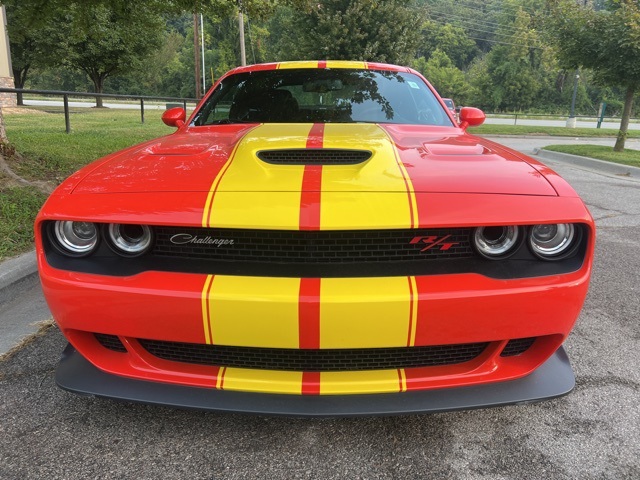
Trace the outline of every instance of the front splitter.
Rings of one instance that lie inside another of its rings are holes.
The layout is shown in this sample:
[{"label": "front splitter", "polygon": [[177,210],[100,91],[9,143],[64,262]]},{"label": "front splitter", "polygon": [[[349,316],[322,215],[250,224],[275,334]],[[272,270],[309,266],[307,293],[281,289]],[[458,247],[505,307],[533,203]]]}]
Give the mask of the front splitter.
[{"label": "front splitter", "polygon": [[56,381],[60,387],[76,394],[110,398],[118,400],[193,409],[269,415],[285,415],[310,417],[391,415],[421,413],[431,413],[530,403],[558,397],[569,393],[575,385],[575,378],[564,348],[560,347],[549,360],[528,376],[515,380],[474,386],[384,394],[340,395],[309,396],[228,391],[131,379],[105,373],[91,364],[70,345],[68,345],[57,368]]}]

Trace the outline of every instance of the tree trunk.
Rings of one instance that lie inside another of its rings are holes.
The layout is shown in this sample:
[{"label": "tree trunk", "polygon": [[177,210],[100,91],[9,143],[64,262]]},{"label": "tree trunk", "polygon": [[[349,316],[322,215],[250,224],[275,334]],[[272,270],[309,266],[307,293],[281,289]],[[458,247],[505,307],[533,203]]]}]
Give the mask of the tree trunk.
[{"label": "tree trunk", "polygon": [[[27,75],[30,65],[28,65],[21,70],[13,69],[14,77],[14,84],[16,89],[23,89],[26,81]],[[17,93],[17,106],[24,106],[23,93]]]},{"label": "tree trunk", "polygon": [[624,151],[625,143],[626,140],[629,122],[633,105],[633,101],[635,92],[635,86],[628,86],[625,97],[625,102],[619,131],[615,145],[613,149],[616,152],[620,152]]},{"label": "tree trunk", "polygon": [[[96,93],[103,93],[104,76],[100,75],[94,75],[96,76],[91,76],[91,78],[94,84],[94,89]],[[101,97],[95,97],[96,99],[96,107],[99,108],[103,108],[103,98]]]},{"label": "tree trunk", "polygon": [[7,138],[4,120],[2,109],[1,107],[0,110],[0,143],[3,143],[8,142],[8,138]]}]

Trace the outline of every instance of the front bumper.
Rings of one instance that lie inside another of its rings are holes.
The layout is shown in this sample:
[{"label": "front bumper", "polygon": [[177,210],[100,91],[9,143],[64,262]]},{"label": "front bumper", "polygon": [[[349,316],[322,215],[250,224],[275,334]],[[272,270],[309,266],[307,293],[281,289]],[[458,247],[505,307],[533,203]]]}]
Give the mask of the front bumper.
[{"label": "front bumper", "polygon": [[119,400],[191,409],[272,415],[284,415],[306,417],[385,415],[417,413],[430,413],[530,403],[563,396],[571,391],[575,384],[575,379],[567,354],[562,346],[550,358],[531,374],[516,380],[474,386],[383,394],[311,396],[254,393],[220,390],[131,379],[105,373],[92,365],[69,344],[64,352],[56,373],[56,382],[62,388],[77,394],[110,398]]}]

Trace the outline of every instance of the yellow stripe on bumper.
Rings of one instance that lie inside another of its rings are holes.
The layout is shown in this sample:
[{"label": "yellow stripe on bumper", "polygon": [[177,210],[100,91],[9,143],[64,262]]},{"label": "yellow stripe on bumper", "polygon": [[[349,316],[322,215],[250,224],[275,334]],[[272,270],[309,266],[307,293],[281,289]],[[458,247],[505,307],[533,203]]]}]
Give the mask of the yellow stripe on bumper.
[{"label": "yellow stripe on bumper", "polygon": [[227,368],[224,374],[224,378],[222,382],[222,388],[226,390],[247,391],[265,393],[301,394],[302,386],[302,372],[275,371],[231,368]]},{"label": "yellow stripe on bumper", "polygon": [[325,372],[321,373],[320,395],[353,394],[394,393],[400,391],[400,379],[398,370],[380,370],[376,371],[338,372]]},{"label": "yellow stripe on bumper", "polygon": [[328,278],[322,280],[321,289],[320,322],[320,348],[374,348],[406,346],[410,330],[411,308],[411,297],[406,276],[385,278]]},{"label": "yellow stripe on bumper", "polygon": [[292,348],[299,348],[298,307],[300,279],[293,278],[243,277],[217,275],[214,279],[208,296],[209,316],[208,321],[211,333],[211,342],[215,344],[255,347]]}]

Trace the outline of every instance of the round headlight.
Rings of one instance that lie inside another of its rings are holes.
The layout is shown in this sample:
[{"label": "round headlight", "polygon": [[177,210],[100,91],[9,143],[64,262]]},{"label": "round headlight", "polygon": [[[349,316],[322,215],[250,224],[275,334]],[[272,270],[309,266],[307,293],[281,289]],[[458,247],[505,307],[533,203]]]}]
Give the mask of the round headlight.
[{"label": "round headlight", "polygon": [[574,224],[542,224],[532,226],[529,237],[529,241],[532,251],[541,258],[557,258],[568,251],[574,245],[575,231]]},{"label": "round headlight", "polygon": [[98,230],[95,224],[90,222],[62,221],[56,221],[54,225],[54,231],[57,242],[64,252],[73,256],[82,256],[87,255],[93,251],[98,242]]},{"label": "round headlight", "polygon": [[151,244],[152,238],[150,228],[145,225],[115,224],[110,224],[108,228],[109,237],[117,252],[129,256],[135,256],[140,255],[147,251]]},{"label": "round headlight", "polygon": [[495,259],[505,257],[514,251],[518,244],[519,230],[519,226],[494,226],[490,227],[477,227],[474,234],[474,240],[475,246],[478,252],[485,257]]}]

